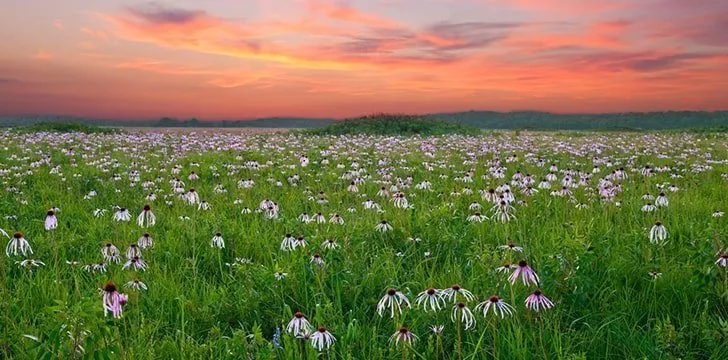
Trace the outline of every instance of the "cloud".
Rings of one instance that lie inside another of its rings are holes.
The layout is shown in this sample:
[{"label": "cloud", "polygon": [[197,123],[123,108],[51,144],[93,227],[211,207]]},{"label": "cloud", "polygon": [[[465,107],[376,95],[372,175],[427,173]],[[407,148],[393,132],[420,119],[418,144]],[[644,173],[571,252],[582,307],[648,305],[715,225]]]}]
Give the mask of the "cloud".
[{"label": "cloud", "polygon": [[310,12],[322,14],[331,19],[345,22],[356,23],[373,27],[396,28],[403,26],[399,22],[374,14],[361,11],[345,3],[339,1],[335,2],[324,0],[307,0],[307,7]]},{"label": "cloud", "polygon": [[54,27],[58,29],[62,29],[64,28],[64,24],[62,20],[56,20],[52,23]]},{"label": "cloud", "polygon": [[54,58],[54,56],[52,53],[44,51],[37,51],[33,56],[34,59],[39,60],[49,60]]},{"label": "cloud", "polygon": [[128,7],[127,10],[136,17],[148,23],[162,25],[169,24],[180,25],[188,23],[192,23],[199,19],[206,17],[206,11],[193,11],[176,8],[170,8],[162,5],[156,2],[151,2],[144,5],[133,7]]},{"label": "cloud", "polygon": [[89,28],[83,27],[82,29],[81,27],[81,32],[97,40],[104,41],[102,42],[107,42],[108,40],[108,35],[103,31],[94,30]]}]

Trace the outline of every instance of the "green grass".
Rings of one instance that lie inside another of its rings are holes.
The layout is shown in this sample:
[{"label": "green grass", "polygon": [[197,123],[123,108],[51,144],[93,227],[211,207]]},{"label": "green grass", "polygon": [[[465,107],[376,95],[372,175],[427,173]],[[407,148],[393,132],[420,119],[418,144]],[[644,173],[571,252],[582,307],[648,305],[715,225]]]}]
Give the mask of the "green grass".
[{"label": "green grass", "polygon": [[[31,271],[16,264],[25,257],[1,254],[0,351],[6,359],[94,358],[127,359],[316,359],[317,350],[285,333],[285,326],[297,310],[303,312],[314,326],[325,325],[338,341],[321,357],[336,359],[458,359],[458,326],[450,320],[451,302],[440,313],[424,312],[414,304],[418,293],[430,287],[445,288],[457,283],[477,296],[470,308],[496,293],[515,308],[513,316],[502,319],[476,313],[477,327],[461,333],[462,359],[651,359],[724,359],[728,349],[728,275],[715,264],[718,249],[726,247],[727,219],[710,216],[714,211],[728,208],[725,197],[728,149],[726,134],[717,134],[549,133],[493,133],[482,137],[312,136],[301,134],[249,135],[198,131],[195,135],[142,133],[106,135],[4,133],[0,153],[0,175],[6,195],[0,198],[0,227],[11,233],[21,230],[44,265]],[[574,203],[545,189],[530,197],[511,185],[517,199],[515,219],[504,224],[491,220],[479,224],[466,221],[472,201],[491,207],[477,192],[508,183],[516,171],[535,174],[536,184],[548,173],[548,164],[591,172],[595,155],[611,161],[583,187],[574,188]],[[88,273],[81,266],[102,261],[101,248],[109,241],[123,252],[147,230],[156,245],[141,252],[149,270],[135,273],[111,262],[106,273]],[[537,288],[518,282],[512,286],[496,267],[525,257],[541,279],[540,288],[556,307],[537,313],[525,309],[523,300]],[[401,290],[414,305],[395,319],[377,316],[376,304],[390,286]],[[103,317],[100,290],[110,280],[129,296],[122,318]],[[594,192],[600,178],[623,166],[629,174],[614,202],[601,200]],[[399,186],[414,208],[402,209],[377,194],[384,180],[393,182],[412,176],[410,187]],[[169,180],[179,177],[213,207],[206,212],[183,202],[172,191]],[[658,194],[657,184],[675,184],[681,190],[667,193],[670,205],[651,213],[641,212],[643,193]],[[240,214],[244,206],[255,210],[264,198],[280,205],[280,219],[268,220],[260,213]],[[296,217],[321,211],[326,217],[339,212],[346,224],[302,224]],[[387,340],[403,324],[420,338],[409,348],[396,347]],[[648,231],[658,219],[667,226],[671,236],[661,245],[649,244]],[[289,252],[279,250],[285,233],[305,235],[309,246]],[[134,219],[150,203],[158,224],[145,230]],[[48,232],[42,227],[47,208],[60,207],[58,228]],[[131,209],[133,218],[130,223],[112,221],[112,204]],[[356,194],[346,190],[356,162],[365,180]],[[502,158],[506,179],[489,178],[493,158]],[[649,163],[653,167],[670,166],[672,170],[645,177],[637,172]],[[122,286],[136,277],[148,285],[148,291],[136,292]],[[211,248],[210,240],[218,230],[227,242],[224,249]],[[524,248],[521,255],[496,248],[510,241]],[[395,228],[384,235],[373,229],[384,218]],[[367,197],[380,203],[383,213],[362,208]],[[328,251],[321,246],[325,239],[336,239],[341,248]],[[319,268],[308,261],[317,251],[327,264]],[[271,343],[276,327],[281,328],[280,350]],[[226,266],[237,258],[251,259],[250,265]],[[238,188],[238,180],[254,179],[253,188]],[[432,191],[414,188],[425,179],[432,183]],[[445,325],[441,336],[431,333],[430,325]],[[306,154],[312,163],[300,167],[299,154]],[[295,187],[286,180],[296,173],[302,178]],[[247,161],[258,161],[258,171],[243,166]],[[471,170],[473,183],[457,181]],[[103,217],[94,218],[94,209],[109,209]],[[709,165],[713,168],[694,173],[694,165]],[[329,203],[315,202],[322,190]],[[158,196],[154,202],[144,199],[152,191]],[[545,158],[546,167],[535,166],[539,157]],[[217,184],[228,190],[224,193],[213,192]],[[175,164],[183,167],[179,174],[171,173]],[[66,265],[66,259],[80,262],[79,266]],[[277,282],[275,272],[288,274]],[[662,272],[656,281],[648,272]],[[186,178],[194,170],[199,180]],[[93,189],[99,195],[83,199]],[[74,154],[64,153],[71,142]]]},{"label": "green grass", "polygon": [[30,125],[15,127],[14,131],[22,133],[49,132],[62,133],[73,133],[96,134],[109,134],[118,133],[120,130],[113,128],[107,128],[75,122],[43,122]]},{"label": "green grass", "polygon": [[306,130],[304,134],[321,135],[357,135],[355,134],[410,136],[415,135],[428,136],[454,134],[469,135],[477,135],[482,134],[482,130],[471,126],[465,125],[455,122],[450,122],[434,119],[429,119],[414,115],[388,114],[375,114],[353,119],[349,119],[321,128]]}]

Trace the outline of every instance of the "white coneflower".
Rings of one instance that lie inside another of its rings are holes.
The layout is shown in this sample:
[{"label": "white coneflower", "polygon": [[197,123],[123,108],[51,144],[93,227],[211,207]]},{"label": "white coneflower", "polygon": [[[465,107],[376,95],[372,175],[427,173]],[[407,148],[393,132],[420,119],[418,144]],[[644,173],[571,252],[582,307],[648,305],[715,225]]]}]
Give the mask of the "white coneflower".
[{"label": "white coneflower", "polygon": [[144,233],[138,240],[137,244],[138,244],[141,249],[145,249],[154,247],[153,246],[153,240],[150,234],[148,233]]},{"label": "white coneflower", "polygon": [[274,273],[274,278],[278,281],[284,280],[285,278],[288,274],[280,271],[278,271]]},{"label": "white coneflower", "polygon": [[643,206],[642,205],[641,211],[646,212],[652,212],[656,210],[656,206],[650,203],[648,203]]},{"label": "white coneflower", "polygon": [[508,315],[512,315],[514,308],[510,305],[505,302],[496,295],[493,295],[487,300],[478,304],[475,308],[475,310],[482,310],[484,317],[487,317],[488,312],[491,311],[502,318]]},{"label": "white coneflower", "polygon": [[221,249],[225,247],[224,239],[223,238],[221,233],[217,232],[213,237],[211,240],[211,247],[216,247]]},{"label": "white coneflower", "polygon": [[129,211],[125,208],[120,208],[114,213],[113,217],[113,220],[118,221],[122,221],[127,222],[131,220],[131,215]]},{"label": "white coneflower", "polygon": [[402,342],[402,345],[411,345],[418,337],[406,328],[402,327],[395,332],[389,339],[390,345],[394,341],[395,346]]},{"label": "white coneflower", "polygon": [[327,350],[332,346],[336,339],[324,326],[320,326],[310,337],[312,346],[320,352]]},{"label": "white coneflower", "polygon": [[475,327],[476,323],[475,317],[472,312],[464,302],[458,302],[454,304],[452,309],[451,318],[452,322],[462,322],[465,326],[465,330]]},{"label": "white coneflower", "polygon": [[147,269],[147,265],[140,257],[136,256],[126,261],[122,268],[124,270],[131,268],[135,271],[140,271],[138,270],[144,271]]},{"label": "white coneflower", "polygon": [[375,230],[383,233],[385,232],[392,231],[393,229],[393,227],[385,220],[381,220],[380,223],[375,226]]},{"label": "white coneflower", "polygon": [[649,239],[651,243],[655,244],[665,240],[668,236],[668,232],[666,228],[662,223],[658,221],[652,227],[649,232]]},{"label": "white coneflower", "polygon": [[105,262],[111,262],[120,263],[121,259],[120,251],[119,250],[116,246],[111,243],[106,243],[106,244],[103,248],[102,246],[101,252],[103,256]]},{"label": "white coneflower", "polygon": [[655,200],[655,205],[659,207],[664,207],[669,205],[669,203],[668,199],[664,193],[660,193],[658,197]]},{"label": "white coneflower", "polygon": [[135,280],[130,281],[125,284],[125,287],[129,288],[133,290],[139,291],[148,289],[147,285],[138,279],[133,279]]},{"label": "white coneflower", "polygon": [[198,204],[198,210],[206,211],[212,208],[211,207],[211,206],[207,201],[203,200]]},{"label": "white coneflower", "polygon": [[241,210],[241,214],[248,214],[252,213],[252,211],[249,207],[245,207]]},{"label": "white coneflower", "polygon": [[5,250],[6,256],[17,256],[19,251],[23,256],[27,256],[29,254],[33,254],[32,248],[30,246],[28,242],[24,237],[22,233],[16,232],[10,240],[6,246]]},{"label": "white coneflower", "polygon": [[310,258],[310,262],[313,264],[320,266],[326,265],[323,259],[320,254],[316,253],[314,253]]},{"label": "white coneflower", "polygon": [[310,332],[313,330],[313,327],[306,318],[301,312],[296,312],[293,317],[289,322],[286,327],[287,332],[293,335],[297,335]]},{"label": "white coneflower", "polygon": [[44,225],[45,230],[49,231],[57,228],[57,224],[58,224],[55,211],[51,209],[47,211],[45,220]]},{"label": "white coneflower", "polygon": [[659,279],[662,275],[662,273],[658,271],[652,270],[654,271],[651,271],[647,274],[654,280],[655,280]]},{"label": "white coneflower", "polygon": [[143,227],[149,227],[154,226],[156,222],[156,218],[154,214],[153,214],[151,210],[151,206],[148,204],[144,206],[142,211],[138,217],[137,222],[138,226]]},{"label": "white coneflower", "polygon": [[379,316],[383,316],[382,313],[387,309],[389,309],[391,314],[391,318],[394,318],[395,312],[401,314],[403,305],[411,309],[411,304],[407,298],[402,292],[397,290],[393,288],[389,288],[386,292],[384,296],[380,299],[377,305],[377,312]]},{"label": "white coneflower", "polygon": [[525,306],[529,309],[537,312],[541,310],[553,308],[554,304],[549,299],[544,296],[540,290],[535,290],[531,295],[526,298],[525,302]]},{"label": "white coneflower", "polygon": [[712,213],[712,217],[716,218],[721,217],[725,216],[724,215],[724,213],[725,212],[721,211],[716,210],[716,211]]},{"label": "white coneflower", "polygon": [[436,312],[442,309],[445,305],[445,301],[443,298],[441,290],[430,288],[418,294],[416,300],[416,304],[421,307],[425,312],[430,311]]}]

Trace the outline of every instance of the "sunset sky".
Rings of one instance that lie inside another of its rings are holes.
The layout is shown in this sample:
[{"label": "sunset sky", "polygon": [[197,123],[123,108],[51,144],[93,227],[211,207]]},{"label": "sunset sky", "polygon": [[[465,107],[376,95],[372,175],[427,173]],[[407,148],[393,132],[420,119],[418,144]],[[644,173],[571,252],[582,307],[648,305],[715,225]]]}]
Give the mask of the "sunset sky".
[{"label": "sunset sky", "polygon": [[0,10],[0,115],[57,114],[119,119],[156,118],[163,116],[233,119],[269,116],[345,117],[377,112],[431,112],[479,109],[500,110],[542,110],[560,112],[609,112],[667,110],[728,109],[728,0],[188,0],[151,2],[111,0],[3,0]]}]

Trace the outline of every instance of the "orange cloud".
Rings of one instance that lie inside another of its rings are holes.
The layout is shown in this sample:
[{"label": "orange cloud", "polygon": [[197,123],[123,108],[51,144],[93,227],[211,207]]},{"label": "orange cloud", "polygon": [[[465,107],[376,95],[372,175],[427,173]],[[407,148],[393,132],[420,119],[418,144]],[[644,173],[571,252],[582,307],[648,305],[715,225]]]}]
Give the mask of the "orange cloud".
[{"label": "orange cloud", "polygon": [[97,40],[104,41],[102,42],[107,42],[108,40],[108,36],[105,32],[101,31],[94,30],[89,28],[83,27],[82,29],[81,27],[81,32]]},{"label": "orange cloud", "polygon": [[49,60],[54,58],[54,56],[52,53],[43,51],[37,51],[33,56],[34,59],[41,60]]}]

